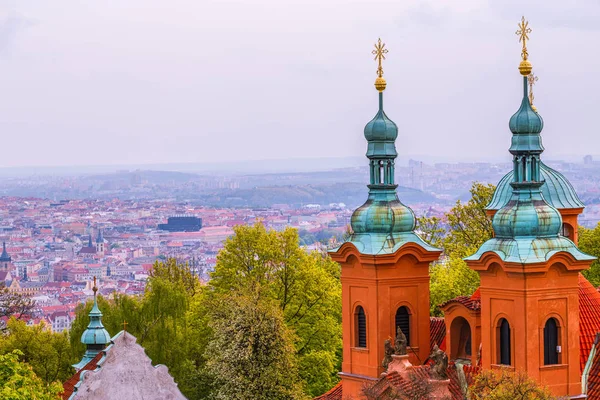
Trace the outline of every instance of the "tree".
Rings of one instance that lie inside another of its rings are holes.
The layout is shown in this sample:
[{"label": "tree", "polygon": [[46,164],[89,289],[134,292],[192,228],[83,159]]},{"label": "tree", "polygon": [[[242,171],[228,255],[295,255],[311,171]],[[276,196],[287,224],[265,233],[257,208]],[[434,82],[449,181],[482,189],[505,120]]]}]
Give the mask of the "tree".
[{"label": "tree", "polygon": [[289,400],[306,398],[301,387],[294,355],[293,334],[286,326],[283,314],[277,303],[271,299],[263,298],[254,293],[240,295],[236,293],[217,298],[211,309],[211,327],[214,335],[207,349],[207,367],[215,382],[214,398],[222,400]]},{"label": "tree", "polygon": [[16,350],[20,352],[21,358],[30,365],[37,376],[47,384],[57,381],[63,382],[70,377],[74,371],[71,365],[74,361],[70,347],[67,333],[54,333],[48,330],[44,323],[29,327],[22,321],[11,318],[7,324],[5,335],[0,340],[0,354],[12,353]]},{"label": "tree", "polygon": [[[307,393],[316,396],[331,388],[337,381],[336,374],[340,367],[341,343],[341,296],[340,267],[327,256],[317,252],[308,254],[300,248],[297,230],[288,228],[281,232],[266,229],[261,223],[250,226],[239,226],[234,228],[235,235],[227,240],[217,259],[217,264],[209,282],[215,296],[249,292],[256,293],[261,298],[274,300],[283,313],[286,326],[294,332],[296,337],[295,345],[301,377],[305,380]],[[323,368],[316,371],[317,364]]]},{"label": "tree", "polygon": [[[578,233],[579,234],[578,245],[581,250],[593,256],[600,257],[600,222],[594,229],[590,229],[580,226]],[[583,271],[583,275],[596,287],[600,286],[600,263],[597,259],[591,265],[590,269]]]},{"label": "tree", "polygon": [[[6,287],[4,281],[0,285],[0,320],[4,317],[8,318],[13,317],[17,319],[20,319],[25,316],[31,315],[34,305],[34,301],[26,295],[11,291],[8,287]],[[6,329],[5,325],[2,329]]]},{"label": "tree", "polygon": [[469,388],[468,400],[548,400],[553,399],[548,389],[537,384],[537,382],[530,378],[523,372],[514,372],[504,369],[499,370],[482,370],[475,378],[474,382]]},{"label": "tree", "polygon": [[0,398],[7,400],[28,400],[32,399],[41,400],[59,400],[63,388],[61,384],[57,382],[47,385],[35,374],[31,366],[26,363],[18,360],[24,354],[18,350],[15,350],[11,352],[0,356]]},{"label": "tree", "polygon": [[[458,200],[454,207],[441,219],[434,217],[422,217],[418,219],[418,228],[424,239],[433,245],[444,249],[443,257],[439,262],[433,263],[430,268],[430,310],[432,315],[442,315],[439,304],[458,296],[469,296],[479,285],[479,274],[470,269],[462,259],[476,252],[481,245],[493,236],[492,222],[485,212],[485,207],[491,200],[495,189],[495,185],[474,182],[470,190],[472,197],[466,204]],[[445,236],[443,226],[445,222],[447,229]]]}]

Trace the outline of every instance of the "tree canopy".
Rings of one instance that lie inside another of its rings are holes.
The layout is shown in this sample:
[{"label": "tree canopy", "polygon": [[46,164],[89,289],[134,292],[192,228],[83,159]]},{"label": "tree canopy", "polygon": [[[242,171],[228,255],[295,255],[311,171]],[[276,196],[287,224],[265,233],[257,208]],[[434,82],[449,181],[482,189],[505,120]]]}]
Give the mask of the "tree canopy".
[{"label": "tree canopy", "polygon": [[[578,232],[579,236],[578,243],[579,248],[586,253],[600,258],[600,222],[595,228],[591,229],[580,226]],[[600,286],[600,263],[597,259],[591,265],[590,269],[583,271],[583,275],[596,287]]]},{"label": "tree canopy", "polygon": [[424,239],[433,245],[444,249],[443,258],[432,264],[430,268],[430,305],[432,315],[441,315],[440,304],[455,297],[471,295],[479,285],[479,275],[468,267],[463,258],[475,253],[482,244],[493,236],[491,218],[486,215],[485,208],[490,201],[495,190],[495,185],[474,182],[470,190],[471,198],[467,203],[457,201],[454,207],[442,218],[424,216],[418,219],[418,229]]},{"label": "tree canopy", "polygon": [[60,394],[63,390],[62,385],[58,382],[47,384],[35,374],[32,367],[26,363],[18,359],[24,355],[20,350],[14,350],[5,354],[0,354],[0,397],[4,400],[60,400]]}]

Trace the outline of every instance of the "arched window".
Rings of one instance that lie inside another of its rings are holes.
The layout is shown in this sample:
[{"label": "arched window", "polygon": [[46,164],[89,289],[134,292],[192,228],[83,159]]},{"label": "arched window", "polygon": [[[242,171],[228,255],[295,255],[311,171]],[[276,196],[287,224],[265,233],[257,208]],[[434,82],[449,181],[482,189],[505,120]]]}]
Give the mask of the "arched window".
[{"label": "arched window", "polygon": [[532,157],[531,162],[531,174],[532,178],[531,181],[538,181],[539,179],[537,175],[537,166],[536,168],[537,161],[535,157]]},{"label": "arched window", "polygon": [[524,182],[528,180],[527,177],[527,168],[526,157],[523,157],[522,160],[522,166],[521,164],[522,170],[522,181]]},{"label": "arched window", "polygon": [[498,330],[499,330],[498,335],[499,357],[499,364],[504,365],[511,365],[511,350],[510,325],[506,319],[502,318],[499,322]]},{"label": "arched window", "polygon": [[561,235],[570,239],[572,239],[572,230],[569,224],[564,223],[563,222],[561,231],[560,233]]},{"label": "arched window", "polygon": [[367,343],[366,320],[366,316],[364,310],[362,306],[358,306],[355,311],[356,329],[357,333],[356,338],[356,347],[365,348],[367,347]]},{"label": "arched window", "polygon": [[544,365],[559,364],[557,346],[559,345],[558,340],[558,325],[556,319],[551,318],[547,320],[544,329]]},{"label": "arched window", "polygon": [[395,336],[399,326],[402,331],[406,337],[407,341],[407,346],[411,346],[410,333],[410,314],[408,309],[406,306],[402,306],[397,309],[395,316],[395,329],[394,334]]}]

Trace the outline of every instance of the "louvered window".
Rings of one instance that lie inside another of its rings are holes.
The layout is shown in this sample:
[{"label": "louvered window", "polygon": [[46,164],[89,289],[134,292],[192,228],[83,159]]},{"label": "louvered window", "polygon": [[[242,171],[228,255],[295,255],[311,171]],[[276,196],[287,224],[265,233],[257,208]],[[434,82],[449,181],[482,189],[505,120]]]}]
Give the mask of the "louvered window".
[{"label": "louvered window", "polygon": [[398,308],[396,312],[395,319],[395,326],[396,328],[394,334],[396,334],[399,326],[402,331],[406,337],[407,341],[407,346],[411,346],[410,333],[410,315],[407,307],[403,306]]},{"label": "louvered window", "polygon": [[367,348],[366,323],[366,316],[364,310],[362,306],[358,306],[356,310],[356,315],[357,337],[357,347],[363,348]]}]

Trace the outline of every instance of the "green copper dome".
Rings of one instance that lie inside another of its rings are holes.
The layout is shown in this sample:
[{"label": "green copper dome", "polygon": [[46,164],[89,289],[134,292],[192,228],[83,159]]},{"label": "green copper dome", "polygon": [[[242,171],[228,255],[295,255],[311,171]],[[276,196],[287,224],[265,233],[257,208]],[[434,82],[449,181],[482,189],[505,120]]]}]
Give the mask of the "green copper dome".
[{"label": "green copper dome", "polygon": [[413,231],[415,227],[415,216],[411,209],[402,204],[397,197],[394,188],[386,192],[380,192],[370,193],[367,202],[353,212],[351,222],[351,226],[354,233],[383,233],[387,234]]},{"label": "green copper dome", "polygon": [[369,173],[370,177],[368,198],[366,202],[354,211],[351,220],[351,225],[353,233],[348,241],[354,245],[360,253],[372,255],[381,254],[391,254],[395,252],[403,245],[410,242],[415,243],[428,251],[440,251],[424,242],[414,231],[416,224],[415,216],[412,210],[400,202],[397,195],[395,180],[395,160],[397,156],[395,141],[398,135],[397,125],[389,119],[383,109],[383,92],[385,85],[377,87],[379,91],[379,109],[374,118],[365,126],[364,135],[368,144],[366,156],[369,160]]},{"label": "green copper dome", "polygon": [[[544,198],[550,205],[559,210],[563,209],[584,208],[584,205],[578,196],[575,190],[568,180],[562,174],[540,161],[540,171],[541,179],[544,183],[541,187],[541,191]],[[510,184],[514,179],[514,171],[511,171],[502,178],[498,184],[491,201],[486,208],[488,210],[497,210],[501,208],[508,202],[512,195],[513,189]]]},{"label": "green copper dome", "polygon": [[538,237],[549,237],[558,235],[562,225],[562,221],[560,213],[553,207],[544,201],[539,190],[534,189],[532,190],[521,190],[515,193],[506,205],[499,210],[494,216],[492,223],[496,238],[502,238],[527,237],[529,236]]},{"label": "green copper dome", "polygon": [[97,289],[95,285],[95,276],[94,278],[94,301],[93,306],[89,314],[90,320],[87,328],[83,333],[81,337],[81,342],[86,345],[86,351],[81,361],[73,366],[78,369],[82,368],[90,361],[111,342],[111,338],[109,334],[102,324],[102,314],[98,306],[96,295]]},{"label": "green copper dome", "polygon": [[530,102],[527,96],[525,96],[518,111],[510,118],[509,127],[513,134],[523,134],[527,135],[532,134],[539,134],[543,128],[543,120],[541,116],[531,108]]}]

